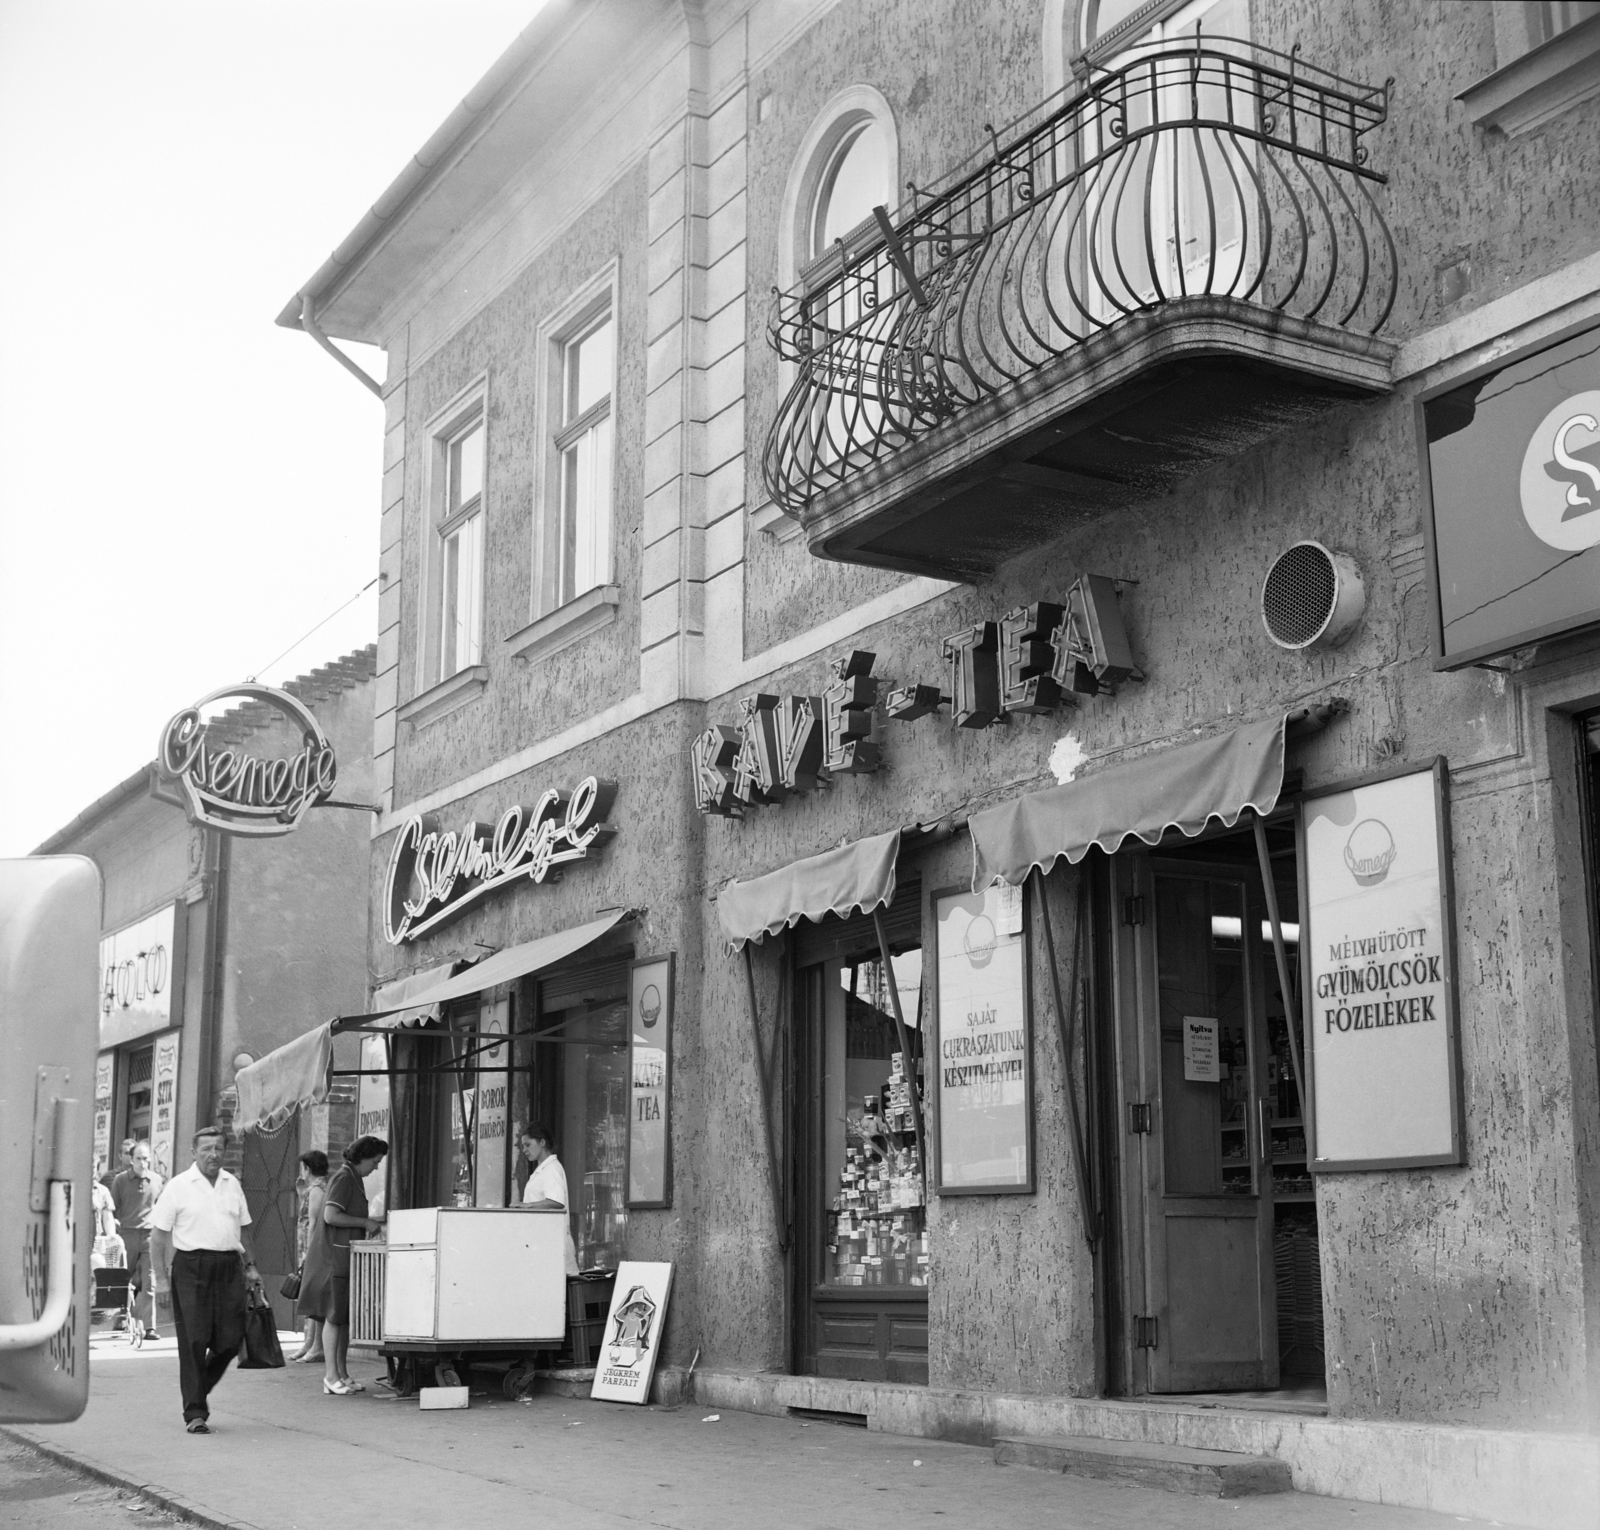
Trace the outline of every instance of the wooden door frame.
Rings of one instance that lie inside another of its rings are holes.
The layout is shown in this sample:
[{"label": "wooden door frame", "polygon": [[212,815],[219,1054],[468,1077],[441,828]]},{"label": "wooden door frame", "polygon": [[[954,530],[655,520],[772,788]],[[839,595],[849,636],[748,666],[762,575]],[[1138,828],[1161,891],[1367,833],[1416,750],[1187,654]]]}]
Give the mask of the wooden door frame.
[{"label": "wooden door frame", "polygon": [[[1246,1109],[1247,1138],[1253,1171],[1259,1310],[1271,1318],[1262,1340],[1263,1386],[1275,1385],[1278,1371],[1275,1274],[1270,1239],[1261,1232],[1273,1224],[1269,1139],[1261,1118],[1266,1086],[1265,995],[1259,925],[1263,907],[1257,878],[1239,864],[1162,856],[1141,847],[1111,857],[1110,935],[1111,955],[1111,1078],[1118,1093],[1108,1114],[1111,1133],[1121,1142],[1114,1199],[1121,1258],[1117,1288],[1126,1315],[1107,1343],[1115,1343],[1126,1395],[1169,1395],[1183,1388],[1170,1383],[1156,1393],[1159,1346],[1140,1346],[1139,1317],[1166,1318],[1166,1302],[1156,1300],[1151,1271],[1164,1267],[1164,1161],[1159,1021],[1152,1036],[1145,1017],[1159,1006],[1159,971],[1156,947],[1154,880],[1159,873],[1237,883],[1242,893],[1242,969],[1249,1022],[1251,1099]],[[1144,898],[1143,918],[1138,927],[1129,928],[1124,899]],[[1130,1109],[1137,1103],[1149,1107],[1149,1130],[1133,1132]]]}]

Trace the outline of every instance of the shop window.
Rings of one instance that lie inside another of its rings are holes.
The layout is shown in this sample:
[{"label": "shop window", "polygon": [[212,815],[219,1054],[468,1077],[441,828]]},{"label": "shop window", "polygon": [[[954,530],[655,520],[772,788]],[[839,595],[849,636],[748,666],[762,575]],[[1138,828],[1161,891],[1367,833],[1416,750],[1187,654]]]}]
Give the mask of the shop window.
[{"label": "shop window", "polygon": [[148,1142],[151,1136],[153,1093],[153,1046],[145,1046],[129,1053],[123,1136]]},{"label": "shop window", "polygon": [[[921,1155],[907,1080],[914,1077],[921,1092],[921,1026],[908,1027],[912,1057],[901,1051],[883,964],[877,957],[828,962],[823,1020],[823,1186],[829,1194],[823,1283],[836,1286],[926,1287],[928,1279],[929,1252]],[[911,950],[891,959],[903,1013],[914,1021],[920,1019],[921,950]]]},{"label": "shop window", "polygon": [[[532,1119],[549,1122],[557,1137],[557,1154],[568,1179],[570,1221],[580,1269],[614,1269],[625,1255],[627,1116],[629,1091],[627,1014],[628,968],[624,960],[554,974],[535,985],[534,1024],[519,1035],[518,1054],[532,1052],[532,1075],[516,1081],[516,1128]],[[516,1200],[527,1177],[526,1163],[517,1162]]]}]

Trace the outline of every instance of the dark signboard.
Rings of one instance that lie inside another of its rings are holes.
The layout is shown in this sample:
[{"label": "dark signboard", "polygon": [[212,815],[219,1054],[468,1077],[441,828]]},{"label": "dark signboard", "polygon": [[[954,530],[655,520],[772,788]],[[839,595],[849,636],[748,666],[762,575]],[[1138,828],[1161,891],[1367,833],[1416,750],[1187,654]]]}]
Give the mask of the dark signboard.
[{"label": "dark signboard", "polygon": [[1600,329],[1593,329],[1483,374],[1423,404],[1432,500],[1432,549],[1436,574],[1435,642],[1442,667],[1456,667],[1581,627],[1600,624]]}]

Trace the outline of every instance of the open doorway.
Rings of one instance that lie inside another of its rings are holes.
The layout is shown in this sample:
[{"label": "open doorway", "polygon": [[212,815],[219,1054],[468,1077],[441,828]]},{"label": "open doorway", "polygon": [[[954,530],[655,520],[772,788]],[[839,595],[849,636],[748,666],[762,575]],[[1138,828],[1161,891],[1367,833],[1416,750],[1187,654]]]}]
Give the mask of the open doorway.
[{"label": "open doorway", "polygon": [[[1305,1038],[1295,1026],[1300,1004],[1285,1005],[1254,832],[1247,830],[1113,858],[1116,1117],[1121,1141],[1121,1297],[1127,1315],[1121,1371],[1132,1395],[1218,1392],[1268,1394],[1287,1405],[1320,1406],[1326,1397],[1319,1228],[1299,1082]],[[1291,993],[1299,995],[1299,878],[1295,821],[1287,814],[1265,828]]]}]

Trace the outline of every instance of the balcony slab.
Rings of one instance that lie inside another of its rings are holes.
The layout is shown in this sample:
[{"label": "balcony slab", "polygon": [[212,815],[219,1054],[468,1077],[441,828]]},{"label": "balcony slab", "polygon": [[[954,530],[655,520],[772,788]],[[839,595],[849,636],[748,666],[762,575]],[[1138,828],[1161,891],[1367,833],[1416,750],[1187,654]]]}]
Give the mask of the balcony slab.
[{"label": "balcony slab", "polygon": [[1230,298],[1195,296],[1125,319],[880,460],[864,463],[845,482],[818,495],[800,520],[810,549],[818,557],[973,583],[988,579],[1005,562],[1121,507],[1162,496],[1196,473],[1334,408],[1390,392],[1395,345]]}]

